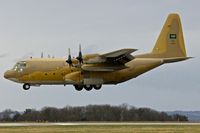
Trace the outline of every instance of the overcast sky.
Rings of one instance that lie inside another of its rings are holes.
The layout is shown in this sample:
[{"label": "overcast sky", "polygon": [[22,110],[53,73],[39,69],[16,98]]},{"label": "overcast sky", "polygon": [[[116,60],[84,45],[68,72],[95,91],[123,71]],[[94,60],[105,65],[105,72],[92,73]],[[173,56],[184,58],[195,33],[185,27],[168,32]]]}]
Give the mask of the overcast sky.
[{"label": "overcast sky", "polygon": [[[125,103],[138,107],[149,107],[160,111],[179,110],[200,110],[200,62],[199,58],[200,54],[200,1],[196,0],[173,0],[169,1],[153,0],[93,0],[4,0],[0,0],[0,58],[1,62],[0,69],[0,111],[10,108],[21,111],[27,108],[31,108],[40,109],[45,106],[62,107],[69,105],[107,104],[118,105]],[[28,91],[24,91],[21,84],[14,83],[3,78],[3,73],[14,65],[16,61],[30,56],[39,57],[42,50],[46,56],[49,54],[59,57],[65,57],[67,54],[67,50],[70,46],[73,56],[78,55],[78,44],[82,43],[83,53],[103,53],[123,48],[135,48],[140,50],[134,53],[135,54],[151,51],[168,14],[174,12],[179,13],[181,17],[188,56],[192,56],[196,58],[182,62],[164,65],[127,82],[117,85],[105,86],[99,91],[93,91],[89,92],[85,91],[78,92],[74,90],[73,86],[49,86],[33,87]]]}]

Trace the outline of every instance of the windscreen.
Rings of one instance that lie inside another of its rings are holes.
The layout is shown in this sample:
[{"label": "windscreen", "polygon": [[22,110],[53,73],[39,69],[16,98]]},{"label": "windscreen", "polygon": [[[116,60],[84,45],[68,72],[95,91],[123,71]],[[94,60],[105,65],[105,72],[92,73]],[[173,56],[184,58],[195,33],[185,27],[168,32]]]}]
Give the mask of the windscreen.
[{"label": "windscreen", "polygon": [[22,71],[23,71],[23,70],[26,66],[26,62],[24,61],[20,61],[16,63],[13,68],[14,71],[19,71],[17,72]]}]

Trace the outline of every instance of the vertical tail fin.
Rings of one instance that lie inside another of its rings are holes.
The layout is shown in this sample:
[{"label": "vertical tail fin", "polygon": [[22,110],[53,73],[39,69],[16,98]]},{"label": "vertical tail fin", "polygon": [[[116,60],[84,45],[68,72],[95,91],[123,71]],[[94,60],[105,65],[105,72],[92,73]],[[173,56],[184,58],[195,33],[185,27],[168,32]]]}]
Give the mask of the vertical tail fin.
[{"label": "vertical tail fin", "polygon": [[186,53],[184,41],[182,28],[180,18],[178,14],[169,14],[169,15],[163,27],[161,32],[153,49],[151,54],[153,57],[162,58],[168,58],[181,57],[185,57],[187,56]]}]

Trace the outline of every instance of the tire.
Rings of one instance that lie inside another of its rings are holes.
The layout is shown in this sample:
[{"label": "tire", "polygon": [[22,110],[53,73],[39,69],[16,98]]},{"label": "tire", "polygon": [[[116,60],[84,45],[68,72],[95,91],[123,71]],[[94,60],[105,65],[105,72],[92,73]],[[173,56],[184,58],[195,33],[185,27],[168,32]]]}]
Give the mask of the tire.
[{"label": "tire", "polygon": [[92,90],[93,86],[91,85],[84,85],[85,90],[90,91]]},{"label": "tire", "polygon": [[95,85],[93,86],[95,90],[100,90],[102,86],[103,85]]},{"label": "tire", "polygon": [[83,87],[82,85],[75,85],[74,84],[75,90],[80,91],[84,88]]},{"label": "tire", "polygon": [[30,88],[30,84],[26,83],[23,85],[23,89],[25,90],[29,90]]}]

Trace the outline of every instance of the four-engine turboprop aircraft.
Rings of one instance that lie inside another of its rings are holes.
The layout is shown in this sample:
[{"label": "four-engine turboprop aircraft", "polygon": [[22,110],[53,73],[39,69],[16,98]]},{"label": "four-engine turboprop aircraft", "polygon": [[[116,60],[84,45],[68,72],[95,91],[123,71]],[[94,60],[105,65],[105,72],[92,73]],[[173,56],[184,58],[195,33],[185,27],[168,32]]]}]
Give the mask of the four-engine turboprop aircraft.
[{"label": "four-engine turboprop aircraft", "polygon": [[23,89],[28,90],[30,86],[51,85],[58,84],[67,85],[69,84],[74,85],[75,89],[79,91],[85,88],[88,92],[93,88],[97,90],[101,88],[103,84],[117,84],[128,80],[136,77],[142,74],[163,64],[168,63],[176,62],[185,60],[191,57],[187,57],[185,47],[180,19],[178,14],[170,14],[167,19],[165,23],[157,41],[152,51],[152,52],[140,55],[131,55],[132,52],[136,51],[136,49],[123,49],[108,53],[104,54],[89,54],[82,56],[81,49],[79,52],[79,56],[76,58],[71,58],[70,49],[69,52],[69,56],[67,60],[63,58],[32,58],[25,60],[17,62],[13,68],[13,69],[6,71],[4,75],[5,78],[19,83],[23,83]]}]

